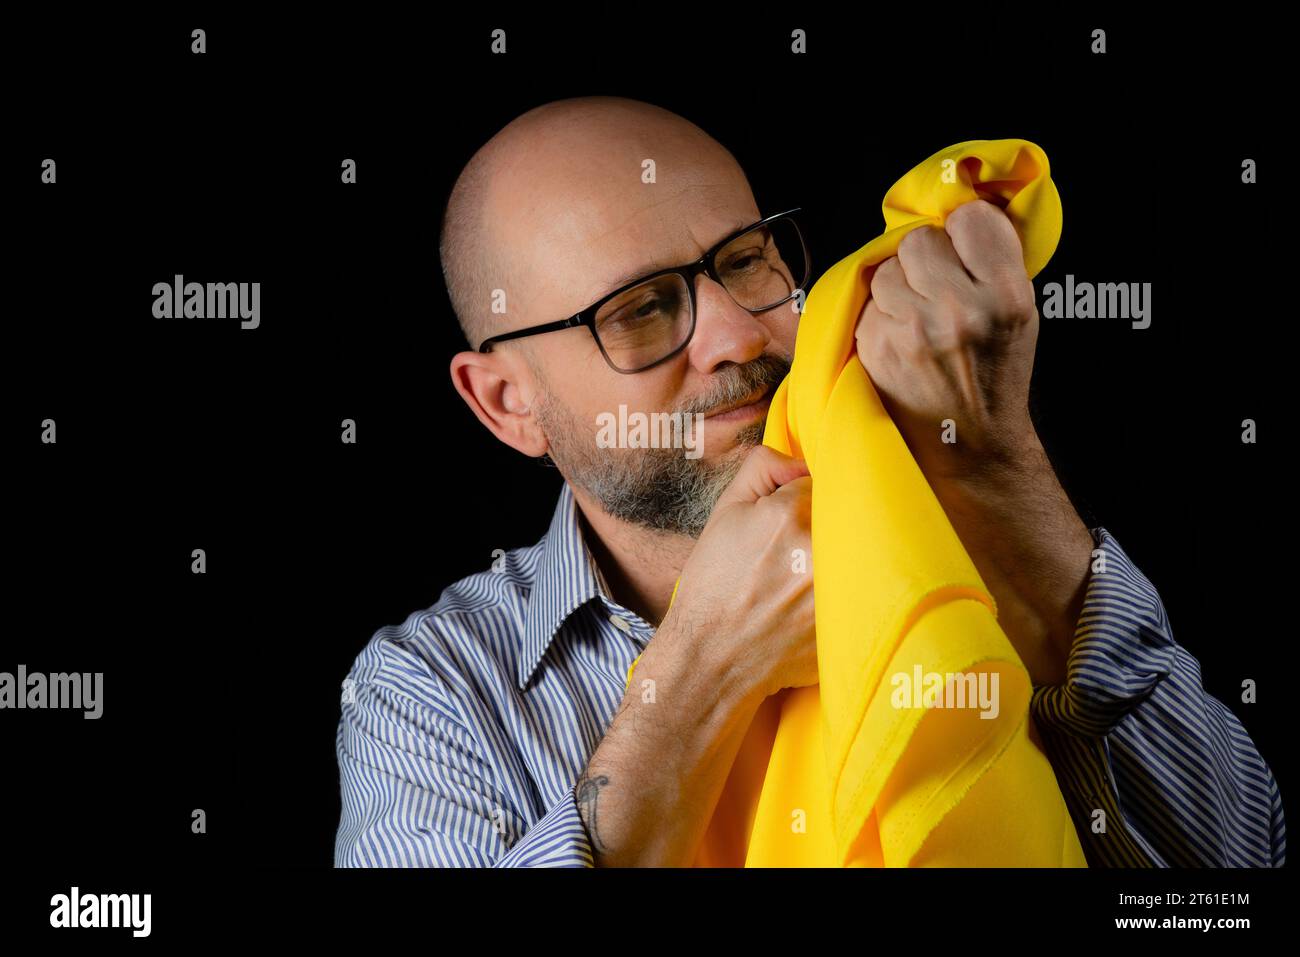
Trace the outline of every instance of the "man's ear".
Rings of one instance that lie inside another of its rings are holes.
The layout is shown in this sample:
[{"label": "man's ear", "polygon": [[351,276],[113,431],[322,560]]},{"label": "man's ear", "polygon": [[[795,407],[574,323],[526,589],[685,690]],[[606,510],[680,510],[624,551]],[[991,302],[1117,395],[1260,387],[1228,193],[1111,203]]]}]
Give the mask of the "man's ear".
[{"label": "man's ear", "polygon": [[450,364],[450,373],[454,387],[477,417],[498,439],[530,457],[539,457],[548,451],[549,445],[531,410],[531,404],[524,396],[537,397],[537,384],[525,363],[499,352],[487,353],[463,351],[454,355]]}]

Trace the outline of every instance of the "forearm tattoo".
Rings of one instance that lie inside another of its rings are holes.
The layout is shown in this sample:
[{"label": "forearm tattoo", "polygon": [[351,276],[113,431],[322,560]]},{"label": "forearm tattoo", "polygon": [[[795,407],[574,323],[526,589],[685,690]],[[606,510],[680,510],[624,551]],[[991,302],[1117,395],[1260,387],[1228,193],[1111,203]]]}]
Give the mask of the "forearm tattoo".
[{"label": "forearm tattoo", "polygon": [[575,791],[576,802],[594,848],[602,852],[608,849],[599,834],[597,818],[597,805],[599,792],[610,784],[608,776],[601,774],[589,777],[585,769],[578,779]]}]

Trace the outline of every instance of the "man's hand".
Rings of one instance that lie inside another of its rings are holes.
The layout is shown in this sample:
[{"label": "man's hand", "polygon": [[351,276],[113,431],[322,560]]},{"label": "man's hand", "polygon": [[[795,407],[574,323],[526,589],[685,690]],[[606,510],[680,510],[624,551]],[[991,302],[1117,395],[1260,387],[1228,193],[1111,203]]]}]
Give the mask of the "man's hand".
[{"label": "man's hand", "polygon": [[705,645],[689,654],[697,669],[712,660],[740,695],[759,701],[785,688],[818,684],[812,572],[794,570],[794,553],[811,556],[811,480],[806,463],[761,444],[748,452],[744,464],[718,499],[696,545],[682,570],[676,597],[661,626],[698,635]]},{"label": "man's hand", "polygon": [[998,605],[999,620],[1037,684],[1062,682],[1087,579],[1093,540],[1054,474],[1029,415],[1028,396],[1039,322],[1033,287],[1025,271],[1021,242],[1005,213],[981,199],[953,209],[943,227],[920,226],[903,237],[896,255],[878,265],[856,330],[857,354]]},{"label": "man's hand", "polygon": [[[988,202],[977,199],[950,212],[944,228],[922,225],[904,236],[896,255],[878,265],[871,282],[871,294],[857,325],[857,352],[893,419],[907,439],[922,469],[930,479],[980,474],[1023,455],[1035,432],[1028,411],[1029,385],[1039,322],[1033,287],[1025,272],[1021,243],[1007,215]],[[945,419],[955,424],[955,444],[940,441]]]}]

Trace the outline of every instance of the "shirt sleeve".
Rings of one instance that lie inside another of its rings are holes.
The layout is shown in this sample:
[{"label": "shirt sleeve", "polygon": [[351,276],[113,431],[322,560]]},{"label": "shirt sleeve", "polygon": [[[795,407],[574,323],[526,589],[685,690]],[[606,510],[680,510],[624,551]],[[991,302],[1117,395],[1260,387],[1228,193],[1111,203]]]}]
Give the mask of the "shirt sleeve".
[{"label": "shirt sleeve", "polygon": [[493,771],[482,750],[428,678],[398,645],[371,644],[344,683],[343,707],[336,740],[342,806],[333,859],[336,867],[593,867],[592,847],[576,803],[574,784],[539,815],[517,806],[495,785]]},{"label": "shirt sleeve", "polygon": [[1281,866],[1285,860],[1285,823],[1276,780],[1236,715],[1203,689],[1198,660],[1175,642],[1159,594],[1105,528],[1092,529],[1097,551],[1068,661],[1065,684],[1036,686],[1030,710],[1092,866],[1169,866],[1258,867]]}]

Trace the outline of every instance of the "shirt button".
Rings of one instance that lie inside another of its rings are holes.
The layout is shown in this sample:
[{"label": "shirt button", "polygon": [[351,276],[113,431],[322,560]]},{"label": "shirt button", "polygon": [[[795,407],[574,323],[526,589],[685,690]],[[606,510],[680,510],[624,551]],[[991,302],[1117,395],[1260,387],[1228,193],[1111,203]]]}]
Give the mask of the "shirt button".
[{"label": "shirt button", "polygon": [[609,620],[614,626],[625,633],[631,634],[632,629],[631,624],[625,619],[616,615],[610,615]]}]

